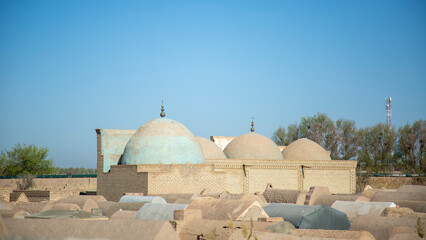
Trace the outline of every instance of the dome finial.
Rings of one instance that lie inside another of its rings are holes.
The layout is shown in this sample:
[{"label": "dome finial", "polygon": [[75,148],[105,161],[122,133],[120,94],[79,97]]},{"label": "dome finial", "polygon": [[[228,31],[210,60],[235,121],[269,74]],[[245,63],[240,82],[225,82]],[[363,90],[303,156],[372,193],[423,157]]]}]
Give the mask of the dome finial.
[{"label": "dome finial", "polygon": [[160,116],[160,117],[164,118],[165,116],[164,107],[164,103],[162,99],[161,111]]},{"label": "dome finial", "polygon": [[252,129],[251,127],[251,132],[254,132],[255,131],[254,126],[254,117],[252,117],[252,122],[251,123]]}]

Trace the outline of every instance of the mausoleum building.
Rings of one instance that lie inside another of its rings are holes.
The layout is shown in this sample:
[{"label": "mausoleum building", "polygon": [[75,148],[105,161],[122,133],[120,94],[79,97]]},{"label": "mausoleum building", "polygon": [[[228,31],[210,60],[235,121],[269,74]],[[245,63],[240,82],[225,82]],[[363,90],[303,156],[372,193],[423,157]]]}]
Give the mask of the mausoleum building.
[{"label": "mausoleum building", "polygon": [[312,186],[327,186],[332,193],[349,194],[355,193],[355,175],[356,161],[344,160],[331,160],[329,153],[316,143],[307,139],[300,139],[292,143],[281,151],[279,147],[270,139],[253,131],[253,121],[251,132],[237,137],[225,137],[231,141],[226,143],[222,152],[223,143],[215,144],[213,135],[210,140],[200,137],[196,137],[182,124],[174,120],[166,118],[162,107],[161,117],[150,121],[144,124],[137,130],[126,130],[96,129],[97,137],[97,158],[98,194],[102,195],[109,200],[117,201],[125,193],[161,194],[176,193],[198,193],[204,190],[212,192],[247,193],[263,192],[266,186],[270,184],[277,188],[301,190],[307,190]]}]

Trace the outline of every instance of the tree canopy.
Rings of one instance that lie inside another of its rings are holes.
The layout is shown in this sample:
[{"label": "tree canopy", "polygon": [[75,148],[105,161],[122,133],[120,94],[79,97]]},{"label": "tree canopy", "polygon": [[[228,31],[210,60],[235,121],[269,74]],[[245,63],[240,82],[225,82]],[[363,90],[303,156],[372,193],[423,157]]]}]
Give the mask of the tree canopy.
[{"label": "tree canopy", "polygon": [[402,167],[405,171],[410,172],[426,172],[426,120],[418,120],[411,125],[407,124],[405,126],[398,128],[398,138],[395,145],[395,155],[398,165]]},{"label": "tree canopy", "polygon": [[35,175],[50,174],[54,173],[55,169],[53,163],[53,159],[48,158],[48,148],[44,147],[39,148],[34,145],[17,144],[10,150],[2,151],[0,158],[0,174],[8,176]]},{"label": "tree canopy", "polygon": [[380,173],[393,171],[395,169],[402,170],[407,173],[426,173],[426,121],[422,120],[400,127],[397,130],[382,123],[378,123],[370,127],[366,127],[357,129],[355,121],[343,119],[339,119],[335,122],[325,114],[321,113],[314,114],[316,115],[301,118],[300,123],[291,124],[286,128],[280,127],[272,134],[272,140],[278,145],[288,145],[292,142],[300,138],[307,138],[318,143],[325,149],[331,152],[331,159],[352,160],[358,160],[360,169],[368,171]]}]

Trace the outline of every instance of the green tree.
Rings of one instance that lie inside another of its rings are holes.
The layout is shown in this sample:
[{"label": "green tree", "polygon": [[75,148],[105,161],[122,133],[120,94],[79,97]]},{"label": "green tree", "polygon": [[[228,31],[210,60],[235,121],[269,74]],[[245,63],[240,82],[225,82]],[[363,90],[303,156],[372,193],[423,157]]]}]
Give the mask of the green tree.
[{"label": "green tree", "polygon": [[281,127],[278,128],[278,129],[273,132],[272,140],[279,146],[284,146],[287,144],[285,143],[286,137],[286,132],[285,128]]},{"label": "green tree", "polygon": [[393,156],[393,149],[396,135],[394,129],[382,123],[380,123],[370,127],[363,128],[359,130],[360,142],[361,140],[360,149],[358,155],[358,159],[359,163],[365,167],[367,171],[380,172],[388,172],[390,166],[394,165]]},{"label": "green tree", "polygon": [[1,152],[0,155],[0,175],[2,176],[6,175],[7,164],[6,157],[6,156],[4,152]]},{"label": "green tree", "polygon": [[337,156],[337,150],[338,146],[336,134],[336,128],[334,122],[325,114],[321,113],[317,113],[312,117],[303,117],[299,126],[299,138],[308,138],[322,146],[325,149],[331,151],[331,158],[336,160]]},{"label": "green tree", "polygon": [[55,169],[52,158],[48,159],[48,148],[39,148],[34,145],[18,144],[10,150],[1,153],[1,174],[4,175],[14,176],[19,175],[28,175],[49,174],[54,173]]},{"label": "green tree", "polygon": [[346,160],[350,160],[355,159],[358,153],[358,148],[360,144],[360,138],[354,121],[342,119],[338,119],[336,122],[336,133],[337,141],[338,145],[337,154],[336,153],[338,159]]},{"label": "green tree", "polygon": [[300,138],[299,135],[299,128],[297,124],[298,123],[292,123],[294,124],[290,124],[287,129],[286,141],[285,141],[287,146],[288,145],[294,141],[298,140]]},{"label": "green tree", "polygon": [[272,139],[277,145],[282,146],[287,146],[294,141],[298,139],[299,139],[299,131],[298,127],[296,123],[292,124],[290,124],[287,129],[289,129],[286,131],[284,127],[280,127],[276,130],[275,130],[273,134]]},{"label": "green tree", "polygon": [[411,125],[407,124],[404,126],[398,129],[397,139],[395,147],[395,158],[404,171],[408,173],[422,173],[426,171],[426,120],[418,120]]},{"label": "green tree", "polygon": [[71,168],[56,168],[54,173],[56,174],[60,174],[61,175],[70,173],[77,174],[96,174],[96,169],[90,168],[85,168],[81,167],[79,168],[75,168],[69,167]]}]

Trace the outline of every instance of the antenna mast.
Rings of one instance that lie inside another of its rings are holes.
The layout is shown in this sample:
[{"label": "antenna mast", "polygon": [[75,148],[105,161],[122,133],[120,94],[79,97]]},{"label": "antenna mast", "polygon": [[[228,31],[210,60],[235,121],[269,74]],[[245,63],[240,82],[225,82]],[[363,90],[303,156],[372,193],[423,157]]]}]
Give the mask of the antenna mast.
[{"label": "antenna mast", "polygon": [[392,115],[392,109],[391,105],[392,99],[390,96],[385,98],[386,106],[386,116],[387,122],[386,122],[388,127],[391,127],[392,125],[392,119],[391,121]]}]

